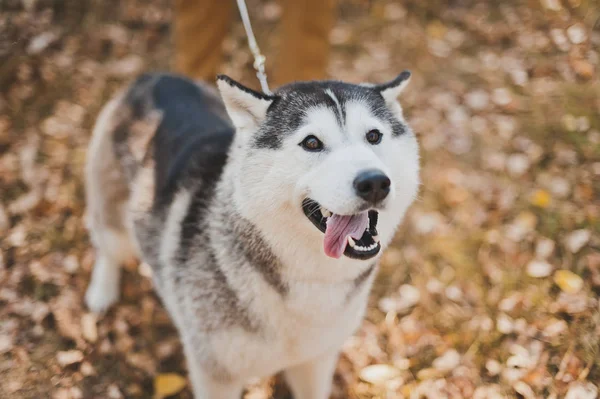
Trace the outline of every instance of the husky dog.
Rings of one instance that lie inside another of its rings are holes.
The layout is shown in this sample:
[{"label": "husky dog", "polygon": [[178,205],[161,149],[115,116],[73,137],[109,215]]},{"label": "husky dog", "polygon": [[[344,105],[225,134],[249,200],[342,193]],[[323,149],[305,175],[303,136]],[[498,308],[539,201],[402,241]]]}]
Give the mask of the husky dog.
[{"label": "husky dog", "polygon": [[337,81],[298,82],[283,86],[272,95],[260,94],[223,75],[217,79],[220,96],[209,87],[169,74],[144,75],[104,107],[94,128],[86,171],[88,224],[98,254],[85,300],[90,309],[101,313],[119,298],[120,264],[135,256],[152,266],[155,287],[180,332],[195,398],[239,399],[247,379],[266,376],[282,371],[295,399],[327,399],[331,393],[332,378],[342,343],[361,323],[381,252],[389,244],[400,221],[416,195],[419,183],[419,160],[417,138],[406,124],[397,98],[411,77],[407,70],[389,83],[356,85]]}]

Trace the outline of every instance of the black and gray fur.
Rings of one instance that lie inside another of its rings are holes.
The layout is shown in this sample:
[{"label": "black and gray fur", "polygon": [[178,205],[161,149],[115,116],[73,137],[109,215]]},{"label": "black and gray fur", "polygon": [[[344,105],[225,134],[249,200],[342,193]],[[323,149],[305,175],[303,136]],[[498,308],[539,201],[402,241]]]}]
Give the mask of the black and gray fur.
[{"label": "black and gray fur", "polygon": [[[261,226],[245,217],[234,199],[241,171],[234,169],[232,157],[252,157],[256,151],[279,151],[285,138],[301,125],[309,109],[319,106],[328,107],[342,126],[346,122],[345,103],[357,100],[369,105],[371,113],[391,126],[393,137],[411,133],[386,102],[384,91],[397,86],[409,76],[402,75],[385,86],[359,86],[336,81],[295,83],[282,87],[271,97],[255,92],[226,77],[219,78],[232,87],[268,105],[264,119],[256,122],[259,127],[246,149],[235,142],[236,130],[221,99],[213,89],[178,76],[165,74],[148,74],[140,77],[102,111],[93,133],[86,173],[87,185],[88,223],[98,254],[86,301],[93,311],[103,311],[118,299],[119,264],[134,256],[151,265],[157,290],[181,334],[196,398],[234,399],[238,397],[247,378],[284,370],[297,399],[325,399],[330,391],[330,381],[342,340],[356,328],[361,319],[376,266],[375,262],[353,262],[330,271],[341,270],[349,277],[311,282],[298,277],[303,251],[314,250],[297,248],[298,262],[286,263],[277,254],[275,241],[264,234]],[[302,215],[298,222],[304,229],[312,228]],[[321,303],[324,309],[304,309]],[[322,298],[336,298],[323,303]]]}]

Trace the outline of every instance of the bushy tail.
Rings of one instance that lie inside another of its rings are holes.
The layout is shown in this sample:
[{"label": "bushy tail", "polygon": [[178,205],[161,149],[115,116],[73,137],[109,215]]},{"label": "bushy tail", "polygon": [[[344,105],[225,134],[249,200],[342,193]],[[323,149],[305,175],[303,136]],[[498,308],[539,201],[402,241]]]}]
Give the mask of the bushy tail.
[{"label": "bushy tail", "polygon": [[113,139],[115,155],[122,167],[126,178],[130,181],[134,178],[139,168],[146,160],[155,134],[162,118],[162,113],[155,108],[152,94],[155,83],[160,79],[160,75],[151,75],[147,74],[139,77],[126,91],[121,101],[121,105],[114,116],[114,128]]}]

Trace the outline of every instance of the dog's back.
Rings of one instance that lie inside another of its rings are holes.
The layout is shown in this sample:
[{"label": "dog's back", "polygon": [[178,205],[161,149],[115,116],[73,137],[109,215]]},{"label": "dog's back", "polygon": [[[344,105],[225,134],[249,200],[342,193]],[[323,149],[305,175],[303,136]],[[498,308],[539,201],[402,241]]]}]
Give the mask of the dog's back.
[{"label": "dog's back", "polygon": [[[208,87],[198,85],[187,79],[172,75],[143,75],[135,81],[124,96],[122,106],[131,111],[115,129],[115,149],[125,167],[136,167],[146,159],[153,159],[157,173],[155,179],[155,200],[159,203],[169,202],[175,188],[191,174],[200,174],[203,181],[212,181],[221,172],[234,131],[221,101],[217,94]],[[140,148],[132,148],[141,142],[147,142],[145,156],[130,163],[126,157],[133,156]],[[136,123],[154,119],[159,121],[155,129],[149,128],[148,124],[141,124],[147,129],[132,129]],[[134,175],[136,170],[128,170],[127,175]],[[131,135],[141,136],[132,140]]]},{"label": "dog's back", "polygon": [[222,102],[214,89],[179,76],[164,74],[147,74],[141,76],[122,93],[106,105],[97,121],[90,146],[86,173],[88,212],[88,224],[94,242],[104,256],[99,255],[94,273],[105,273],[110,278],[96,279],[107,283],[89,290],[86,297],[89,307],[101,312],[118,298],[118,287],[110,283],[112,275],[118,278],[118,264],[135,257],[144,259],[153,266],[158,266],[160,239],[173,198],[183,186],[192,191],[201,189],[201,200],[210,198],[216,182],[223,169],[234,132]]}]

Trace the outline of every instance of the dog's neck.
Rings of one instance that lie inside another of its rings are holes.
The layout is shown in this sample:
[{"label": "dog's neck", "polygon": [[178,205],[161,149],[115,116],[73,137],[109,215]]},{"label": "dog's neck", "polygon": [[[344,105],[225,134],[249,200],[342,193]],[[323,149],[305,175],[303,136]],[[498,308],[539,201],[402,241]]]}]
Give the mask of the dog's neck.
[{"label": "dog's neck", "polygon": [[[233,252],[238,251],[246,252],[245,259],[258,256],[255,251],[261,251],[262,262],[268,259],[274,263],[273,267],[281,268],[281,272],[286,281],[297,281],[334,284],[353,281],[378,260],[376,259],[365,261],[351,259],[343,256],[338,260],[325,255],[323,248],[323,234],[312,226],[300,209],[294,209],[291,204],[275,211],[271,209],[260,221],[253,220],[238,203],[240,194],[235,191],[238,186],[236,179],[240,178],[235,163],[227,166],[217,186],[217,193],[209,214],[221,216],[212,219],[210,223],[217,223],[209,230],[214,231],[222,231],[224,224],[228,228],[227,235],[233,236],[233,240],[219,243]],[[252,246],[261,246],[267,248],[252,248]],[[264,253],[268,249],[272,255]],[[241,220],[232,220],[237,217]]]}]

